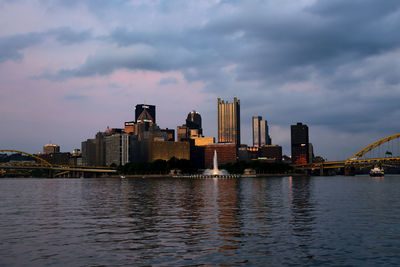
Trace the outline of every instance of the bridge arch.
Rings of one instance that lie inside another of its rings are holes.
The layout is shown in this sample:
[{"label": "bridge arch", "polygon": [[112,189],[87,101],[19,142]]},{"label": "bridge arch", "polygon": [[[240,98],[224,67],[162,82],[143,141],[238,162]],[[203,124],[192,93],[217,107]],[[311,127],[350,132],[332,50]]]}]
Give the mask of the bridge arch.
[{"label": "bridge arch", "polygon": [[12,150],[5,149],[1,150],[0,151],[1,152],[18,153],[29,156],[39,161],[37,162],[41,164],[40,165],[48,166],[49,167],[53,167],[53,165],[47,161],[39,157],[26,152],[16,150]]},{"label": "bridge arch", "polygon": [[375,148],[380,146],[383,144],[395,139],[400,138],[400,133],[399,133],[381,139],[365,147],[356,153],[344,162],[346,163],[344,164],[348,164],[355,160],[358,160],[367,153],[374,149]]}]

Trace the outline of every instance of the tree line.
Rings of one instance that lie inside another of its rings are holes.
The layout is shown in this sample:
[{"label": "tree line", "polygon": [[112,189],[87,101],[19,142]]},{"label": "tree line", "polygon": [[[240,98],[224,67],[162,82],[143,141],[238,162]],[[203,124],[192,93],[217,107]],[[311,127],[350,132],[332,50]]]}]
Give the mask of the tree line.
[{"label": "tree line", "polygon": [[286,163],[280,162],[267,162],[259,160],[254,160],[250,161],[240,161],[233,163],[227,163],[218,167],[221,169],[226,169],[229,173],[234,174],[243,174],[245,169],[254,169],[257,174],[281,174],[288,173],[293,171],[293,167]]},{"label": "tree line", "polygon": [[[136,162],[128,163],[122,166],[111,165],[111,167],[116,167],[120,174],[169,174],[171,170],[177,169],[182,171],[182,173],[190,174],[191,173],[196,173],[200,171],[190,160],[182,159],[178,159],[174,157],[167,161],[159,159],[152,162]],[[289,164],[280,162],[271,163],[269,162],[254,160],[256,161],[245,162],[247,161],[240,161],[233,163],[228,163],[220,165],[219,168],[227,170],[230,174],[243,174],[244,170],[248,168],[254,169],[258,173],[288,173],[294,170]]]},{"label": "tree line", "polygon": [[[182,159],[178,159],[174,157],[167,161],[159,159],[152,162],[134,162],[128,163],[122,166],[117,167],[119,173],[124,174],[168,174],[171,170],[178,169],[185,173],[194,173],[198,171],[198,170],[190,160]],[[115,165],[110,167],[116,167]]]}]

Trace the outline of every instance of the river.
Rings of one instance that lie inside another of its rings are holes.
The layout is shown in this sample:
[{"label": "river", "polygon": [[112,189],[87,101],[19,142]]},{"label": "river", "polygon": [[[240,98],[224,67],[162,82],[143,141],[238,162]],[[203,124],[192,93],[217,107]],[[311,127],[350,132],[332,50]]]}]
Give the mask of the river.
[{"label": "river", "polygon": [[282,177],[227,179],[208,179],[198,180],[165,178],[157,179],[73,179],[0,178],[0,266],[138,266],[237,265],[250,266],[305,265],[310,266],[333,265],[365,266],[396,265],[400,264],[400,176],[389,175],[384,178],[372,178],[368,176],[296,177]]}]

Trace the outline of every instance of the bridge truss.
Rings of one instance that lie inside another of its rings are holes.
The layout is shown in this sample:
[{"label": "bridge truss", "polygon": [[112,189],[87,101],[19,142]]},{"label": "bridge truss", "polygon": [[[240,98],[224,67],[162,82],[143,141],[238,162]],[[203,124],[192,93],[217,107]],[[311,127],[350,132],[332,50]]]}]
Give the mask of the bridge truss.
[{"label": "bridge truss", "polygon": [[331,169],[344,168],[345,170],[358,168],[359,169],[372,166],[379,165],[391,166],[400,165],[400,133],[399,133],[381,139],[365,147],[356,153],[346,160],[342,161],[325,162],[305,164],[301,165],[294,165],[294,169],[305,170],[315,170],[319,169],[322,175],[323,169]]},{"label": "bridge truss", "polygon": [[0,153],[15,153],[27,156],[33,159],[28,161],[22,161],[4,162],[0,163],[0,176],[4,176],[10,173],[13,174],[17,174],[28,175],[32,173],[32,171],[37,170],[44,171],[48,173],[48,177],[81,177],[94,176],[104,174],[115,174],[118,172],[114,169],[102,167],[90,166],[81,166],[59,165],[52,164],[49,162],[35,155],[22,151],[17,150],[1,149]]}]

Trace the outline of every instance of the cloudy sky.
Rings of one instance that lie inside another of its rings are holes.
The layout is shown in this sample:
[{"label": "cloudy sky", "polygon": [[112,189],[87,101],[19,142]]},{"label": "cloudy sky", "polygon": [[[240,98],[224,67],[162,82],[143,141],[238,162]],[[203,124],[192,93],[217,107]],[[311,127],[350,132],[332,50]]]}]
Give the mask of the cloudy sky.
[{"label": "cloudy sky", "polygon": [[285,153],[290,154],[290,125],[300,121],[308,125],[315,153],[331,160],[345,159],[375,140],[399,132],[400,102],[400,0],[318,0],[248,0],[244,1],[204,0],[200,1],[178,0],[0,0],[0,147],[35,152],[41,151],[43,145],[50,142],[59,144],[64,152],[80,147],[80,142],[93,136],[107,127],[123,127],[123,123],[134,118],[134,105],[140,103],[155,104],[157,108],[157,123],[164,128],[173,128],[184,123],[187,113],[194,109],[202,115],[205,136],[217,136],[217,96],[232,101],[235,95],[241,100],[242,143],[251,144],[251,116],[259,115],[268,121],[272,143],[282,145]]}]

